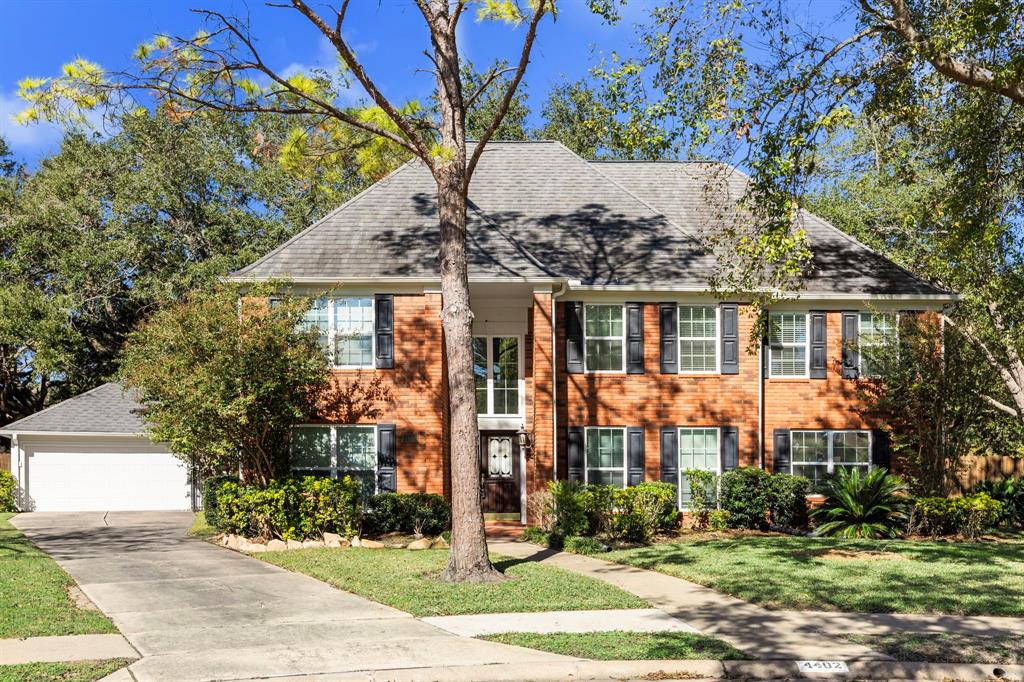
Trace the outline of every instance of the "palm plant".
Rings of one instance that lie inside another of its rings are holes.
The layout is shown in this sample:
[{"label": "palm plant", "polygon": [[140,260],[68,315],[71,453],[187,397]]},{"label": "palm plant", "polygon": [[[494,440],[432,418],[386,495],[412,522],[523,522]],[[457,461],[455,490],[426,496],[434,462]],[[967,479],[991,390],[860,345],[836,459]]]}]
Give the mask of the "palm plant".
[{"label": "palm plant", "polygon": [[846,538],[868,538],[895,537],[907,519],[907,486],[899,476],[891,474],[885,468],[873,468],[862,478],[858,467],[854,467],[851,472],[844,468],[838,469],[834,475],[825,481],[822,492],[826,495],[825,503],[811,514],[819,524],[816,530],[816,534]]}]

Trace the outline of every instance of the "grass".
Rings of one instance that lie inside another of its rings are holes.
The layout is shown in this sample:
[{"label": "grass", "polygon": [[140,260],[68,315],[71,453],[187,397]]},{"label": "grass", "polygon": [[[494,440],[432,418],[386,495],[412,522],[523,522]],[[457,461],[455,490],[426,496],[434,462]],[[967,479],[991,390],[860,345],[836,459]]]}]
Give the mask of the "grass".
[{"label": "grass", "polygon": [[1024,636],[991,636],[929,633],[894,633],[874,635],[846,635],[847,639],[893,657],[900,661],[950,663],[1024,664]]},{"label": "grass", "polygon": [[200,511],[195,514],[194,521],[187,533],[188,536],[206,540],[219,534],[219,531],[207,523],[204,512]]},{"label": "grass", "polygon": [[0,665],[0,682],[92,682],[100,679],[128,665],[132,661],[125,659],[110,659],[106,660],[70,662],[66,663],[36,663],[17,665]]},{"label": "grass", "polygon": [[[845,541],[782,535],[751,535],[724,537],[696,536],[662,544],[602,554],[601,558],[676,576],[769,608],[778,609],[1019,616],[1024,615],[1024,542]],[[825,559],[819,555],[830,550],[849,552],[884,552],[899,555],[878,560]]]},{"label": "grass", "polygon": [[19,531],[10,524],[9,520],[14,514],[0,514],[0,639],[39,636],[105,633],[117,633],[116,628],[106,616],[97,611],[77,609],[67,595],[67,588],[75,584],[71,577],[48,556],[38,549]]},{"label": "grass", "polygon": [[440,582],[439,576],[446,563],[448,550],[431,550],[415,551],[350,548],[346,549],[313,549],[259,554],[259,558],[287,569],[312,576],[339,588],[419,616],[430,616],[486,613],[633,608],[644,608],[649,605],[633,595],[598,580],[549,566],[492,555],[496,568],[510,578],[502,582],[482,584],[451,584]]},{"label": "grass", "polygon": [[482,639],[580,658],[595,660],[742,660],[750,658],[726,642],[709,636],[692,633],[670,632],[653,633],[613,631],[585,633],[536,633],[514,632],[481,637]]}]

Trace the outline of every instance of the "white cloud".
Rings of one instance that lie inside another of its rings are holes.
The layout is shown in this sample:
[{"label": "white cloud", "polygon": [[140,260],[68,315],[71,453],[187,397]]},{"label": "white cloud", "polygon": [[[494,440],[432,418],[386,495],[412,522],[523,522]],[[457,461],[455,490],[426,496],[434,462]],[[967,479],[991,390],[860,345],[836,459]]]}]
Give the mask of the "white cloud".
[{"label": "white cloud", "polygon": [[62,131],[59,125],[45,122],[26,126],[15,122],[14,116],[26,108],[26,103],[14,94],[10,94],[0,91],[0,135],[7,140],[13,150],[20,155],[27,154],[34,155],[52,148],[58,145],[62,136]]}]

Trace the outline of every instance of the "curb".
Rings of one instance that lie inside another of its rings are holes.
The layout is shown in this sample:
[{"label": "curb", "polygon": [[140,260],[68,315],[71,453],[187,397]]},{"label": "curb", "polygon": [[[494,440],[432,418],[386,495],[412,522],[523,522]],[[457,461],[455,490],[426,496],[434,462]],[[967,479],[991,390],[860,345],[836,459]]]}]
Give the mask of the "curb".
[{"label": "curb", "polygon": [[803,673],[798,670],[797,661],[723,661],[723,667],[727,678],[773,679],[779,678],[830,679],[915,680],[993,680],[997,679],[1012,680],[1024,680],[1024,665],[1006,665],[971,663],[938,663],[904,662],[878,660],[848,661],[849,673]]}]

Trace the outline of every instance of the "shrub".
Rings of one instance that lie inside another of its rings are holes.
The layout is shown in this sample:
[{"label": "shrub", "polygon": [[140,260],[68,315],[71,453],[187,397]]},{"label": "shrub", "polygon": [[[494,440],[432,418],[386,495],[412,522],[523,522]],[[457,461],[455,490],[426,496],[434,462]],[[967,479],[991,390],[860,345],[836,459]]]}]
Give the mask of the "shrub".
[{"label": "shrub", "polygon": [[564,550],[570,552],[583,555],[597,554],[608,551],[608,547],[601,543],[597,538],[586,536],[568,536],[564,538],[563,545]]},{"label": "shrub", "polygon": [[544,546],[549,546],[549,542],[551,533],[540,527],[534,526],[529,526],[524,528],[522,534],[522,539],[528,542]]},{"label": "shrub", "polygon": [[714,531],[723,531],[729,528],[729,511],[719,509],[709,513],[708,522],[708,527]]},{"label": "shrub", "polygon": [[272,480],[266,486],[244,485],[234,481],[224,481],[215,488],[221,529],[227,532],[248,537],[257,537],[301,540],[320,538],[324,532],[333,532],[349,537],[357,532],[361,515],[360,484],[349,477],[339,480],[313,477]]},{"label": "shrub", "polygon": [[983,481],[974,488],[974,493],[984,493],[993,499],[1003,503],[999,522],[1003,524],[1014,524],[1019,525],[1024,524],[1024,479],[1011,477],[998,481]]},{"label": "shrub", "polygon": [[581,535],[587,533],[590,525],[585,510],[582,492],[583,484],[577,481],[554,481],[547,484],[552,496],[553,513],[554,521],[552,532],[563,537],[573,535]]},{"label": "shrub", "polygon": [[11,472],[7,471],[0,471],[0,512],[12,512],[17,511],[15,500],[15,494],[16,482]]},{"label": "shrub", "polygon": [[541,490],[530,494],[527,502],[528,518],[535,519],[539,528],[545,532],[549,532],[553,529],[555,522],[553,502],[553,496],[549,490]]},{"label": "shrub", "polygon": [[381,534],[395,532],[422,535],[438,535],[450,525],[451,517],[450,508],[442,496],[436,494],[420,493],[380,493],[370,497],[367,519],[368,530],[372,533]]},{"label": "shrub", "polygon": [[615,532],[616,494],[617,489],[608,485],[590,484],[580,488],[579,495],[584,514],[587,520],[587,535],[611,534]]},{"label": "shrub", "polygon": [[676,486],[663,482],[646,482],[615,491],[615,503],[618,513],[615,518],[616,533],[629,540],[644,542],[649,541],[658,530],[667,529],[675,525],[678,519],[678,513],[676,507]]},{"label": "shrub", "polygon": [[760,469],[752,467],[743,467],[724,473],[720,479],[719,506],[729,513],[728,517],[729,527],[736,528],[760,529],[767,526],[769,495],[768,473]]},{"label": "shrub", "polygon": [[932,536],[953,535],[963,535],[974,538],[997,523],[1002,512],[1003,504],[984,493],[976,493],[962,498],[925,497],[916,499],[913,511],[913,530]]},{"label": "shrub", "polygon": [[767,479],[768,485],[768,509],[771,521],[776,526],[786,528],[799,528],[806,525],[808,509],[806,494],[810,485],[809,480],[804,477],[787,474],[773,474]]},{"label": "shrub", "polygon": [[696,469],[690,469],[683,472],[689,486],[691,497],[689,507],[694,529],[702,529],[708,526],[710,513],[715,507],[717,494],[717,476],[714,472]]},{"label": "shrub", "polygon": [[821,535],[849,538],[866,538],[895,537],[905,525],[907,518],[905,510],[908,502],[906,496],[907,486],[900,477],[891,474],[884,468],[873,468],[862,478],[858,467],[849,471],[841,467],[823,484],[823,491],[826,496],[824,504],[812,514],[815,520],[821,522],[816,532]]},{"label": "shrub", "polygon": [[216,529],[223,530],[223,520],[220,512],[217,494],[220,487],[223,483],[227,482],[240,483],[238,476],[228,475],[220,475],[206,478],[203,482],[203,506],[204,514],[207,524]]}]

